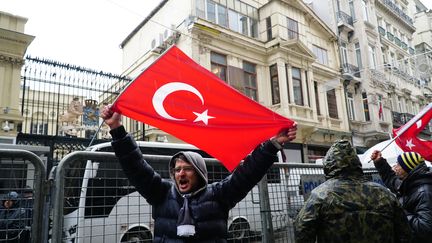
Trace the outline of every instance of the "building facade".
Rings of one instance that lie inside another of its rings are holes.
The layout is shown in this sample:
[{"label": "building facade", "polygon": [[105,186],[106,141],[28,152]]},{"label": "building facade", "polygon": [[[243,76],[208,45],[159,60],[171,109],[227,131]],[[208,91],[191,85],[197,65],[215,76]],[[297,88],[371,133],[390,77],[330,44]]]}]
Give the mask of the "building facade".
[{"label": "building facade", "polygon": [[[123,74],[134,78],[171,45],[175,44],[193,59],[243,94],[282,115],[298,122],[298,138],[286,148],[288,162],[309,162],[324,155],[328,148],[336,139],[347,138],[352,139],[348,121],[344,87],[339,69],[341,65],[338,50],[338,38],[334,31],[313,12],[311,8],[302,1],[285,1],[193,0],[187,1],[165,0],[120,44],[123,49]],[[146,127],[145,136],[152,141],[182,142],[154,127]]]},{"label": "building facade", "polygon": [[27,19],[22,17],[13,15],[5,12],[0,12],[0,123],[1,127],[0,132],[0,142],[11,143],[16,136],[18,124],[22,122],[23,118],[21,114],[19,103],[20,87],[21,79],[21,68],[25,62],[23,58],[26,50],[34,38],[34,37],[23,33]]},{"label": "building facade", "polygon": [[[341,70],[346,90],[346,97],[348,117],[353,134],[353,144],[358,147],[369,147],[381,141],[389,139],[393,128],[399,127],[407,122],[422,108],[432,100],[425,94],[430,92],[430,79],[419,72],[420,59],[425,55],[416,51],[415,38],[416,28],[414,22],[414,13],[411,6],[415,2],[404,0],[351,0],[347,1],[333,0],[326,1],[314,0],[307,4],[331,26],[338,36],[339,42],[339,51],[342,65]],[[430,135],[429,126],[425,131],[425,135]],[[330,11],[334,15],[327,15]]]}]

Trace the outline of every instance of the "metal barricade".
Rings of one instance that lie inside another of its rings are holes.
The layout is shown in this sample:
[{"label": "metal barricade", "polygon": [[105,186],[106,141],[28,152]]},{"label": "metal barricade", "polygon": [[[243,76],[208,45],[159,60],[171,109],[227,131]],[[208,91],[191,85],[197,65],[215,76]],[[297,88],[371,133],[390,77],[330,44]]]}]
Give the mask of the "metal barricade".
[{"label": "metal barricade", "polygon": [[[78,242],[82,243],[139,241],[140,242],[152,242],[154,221],[153,223],[151,207],[137,192],[123,173],[117,160],[113,153],[105,152],[73,152],[65,157],[56,168],[53,216],[52,242]],[[322,165],[285,163],[275,163],[270,169],[264,179],[240,202],[230,211],[228,220],[229,242],[295,242],[293,222],[311,191],[325,180]],[[144,155],[144,159],[164,178],[169,178],[168,163],[171,156],[161,155]],[[230,174],[221,164],[213,159],[205,159],[208,171],[209,183],[221,180]],[[368,170],[367,175],[373,175],[376,171]]]},{"label": "metal barricade", "polygon": [[46,168],[41,158],[29,151],[18,149],[0,149],[0,166],[2,173],[0,178],[1,192],[2,196],[1,219],[5,228],[0,229],[0,242],[5,239],[5,242],[44,242],[43,238],[45,229],[44,217],[45,213],[45,188]]}]

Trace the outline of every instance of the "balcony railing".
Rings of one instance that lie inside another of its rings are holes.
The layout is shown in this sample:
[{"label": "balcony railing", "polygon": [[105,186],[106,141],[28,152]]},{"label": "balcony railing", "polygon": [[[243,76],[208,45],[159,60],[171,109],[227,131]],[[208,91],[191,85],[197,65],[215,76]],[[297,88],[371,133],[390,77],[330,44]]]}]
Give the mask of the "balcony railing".
[{"label": "balcony railing", "polygon": [[402,41],[401,46],[404,50],[407,50],[408,48],[407,43],[403,42]]},{"label": "balcony railing", "polygon": [[346,13],[342,11],[338,11],[338,21],[343,22],[341,23],[347,24],[351,26],[353,26],[353,18],[349,15]]},{"label": "balcony railing", "polygon": [[343,73],[349,73],[356,77],[360,78],[361,77],[360,74],[359,68],[357,66],[347,63],[343,63],[342,68],[343,66]]},{"label": "balcony railing", "polygon": [[415,54],[415,49],[411,47],[409,49],[409,53],[411,54]]},{"label": "balcony railing", "polygon": [[[392,111],[393,120],[393,126],[395,127],[399,127],[405,124],[415,116],[409,113],[401,113],[394,111]],[[431,124],[429,124],[420,132],[426,135],[431,135]]]},{"label": "balcony railing", "polygon": [[400,48],[401,46],[401,40],[397,37],[393,38],[395,39],[395,44],[399,46]]},{"label": "balcony railing", "polygon": [[391,41],[395,40],[394,39],[394,35],[392,33],[388,32],[387,33],[387,38]]},{"label": "balcony railing", "polygon": [[383,36],[385,36],[386,32],[386,31],[383,27],[379,26],[378,27],[378,32]]},{"label": "balcony railing", "polygon": [[398,16],[403,20],[409,25],[414,28],[413,21],[411,17],[410,17],[406,14],[394,3],[390,0],[381,0],[384,4],[385,5],[396,15]]}]

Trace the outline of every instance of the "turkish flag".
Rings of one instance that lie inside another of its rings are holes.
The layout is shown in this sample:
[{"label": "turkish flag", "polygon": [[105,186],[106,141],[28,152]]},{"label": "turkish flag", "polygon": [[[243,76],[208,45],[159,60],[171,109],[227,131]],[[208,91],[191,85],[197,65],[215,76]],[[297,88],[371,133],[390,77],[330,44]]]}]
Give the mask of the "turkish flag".
[{"label": "turkish flag", "polygon": [[221,161],[228,170],[232,171],[240,162],[248,154],[260,143],[275,135],[283,129],[292,126],[294,122],[272,111],[247,97],[231,87],[212,73],[195,62],[174,45],[135,79],[119,96],[113,105],[113,110],[133,119],[143,122],[158,128],[188,143],[192,144]]},{"label": "turkish flag", "polygon": [[406,152],[416,152],[422,155],[422,157],[429,161],[432,161],[432,141],[429,141],[418,138],[418,134],[427,126],[432,118],[432,103],[430,103],[414,117],[404,125],[397,129],[393,129],[393,133],[396,139],[395,140],[397,144],[400,148]]}]

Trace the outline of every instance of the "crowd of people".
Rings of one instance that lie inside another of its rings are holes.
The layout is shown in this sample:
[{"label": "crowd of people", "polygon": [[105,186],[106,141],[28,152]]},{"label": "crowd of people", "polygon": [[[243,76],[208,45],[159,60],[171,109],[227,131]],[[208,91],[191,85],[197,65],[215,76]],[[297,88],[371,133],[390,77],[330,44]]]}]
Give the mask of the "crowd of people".
[{"label": "crowd of people", "polygon": [[[327,152],[323,160],[323,168],[326,180],[312,191],[295,219],[294,226],[295,239],[297,243],[332,242],[377,243],[410,242],[417,243],[432,242],[432,168],[427,165],[421,155],[415,152],[405,152],[399,155],[396,163],[392,168],[379,151],[374,151],[370,157],[385,185],[376,183],[365,177],[360,160],[351,144],[348,140],[341,140],[334,143]],[[113,139],[112,146],[126,175],[131,183],[153,208],[154,230],[154,242],[227,242],[228,235],[227,224],[229,210],[242,200],[267,172],[277,158],[277,152],[283,149],[284,144],[296,139],[297,125],[288,126],[255,148],[229,176],[221,181],[209,184],[206,165],[200,154],[188,151],[179,152],[172,157],[169,163],[170,179],[164,179],[144,160],[141,151],[132,136],[127,133],[121,122],[121,115],[113,112],[108,105],[101,111],[101,116],[109,127]],[[15,242],[29,242],[33,203],[32,188],[27,188],[20,193],[11,190],[1,199],[0,212],[0,241]]]},{"label": "crowd of people", "polygon": [[32,221],[33,203],[33,191],[31,187],[26,187],[19,193],[16,191],[10,191],[4,195],[1,199],[0,212],[0,242],[17,243],[25,243],[30,242],[30,229]]},{"label": "crowd of people", "polygon": [[406,242],[421,243],[432,242],[432,168],[427,166],[421,155],[415,152],[404,152],[397,157],[397,162],[392,168],[379,151],[373,151],[371,158],[386,187],[366,179],[363,173],[361,164],[355,151],[348,141],[337,141],[329,150],[323,160],[324,172],[327,180],[313,191],[296,218],[295,225],[296,242],[319,242]]},{"label": "crowd of people", "polygon": [[[294,228],[296,242],[345,242],[363,243],[424,242],[432,242],[432,169],[426,166],[424,160],[419,154],[410,152],[399,155],[397,164],[391,168],[379,151],[375,151],[371,157],[386,186],[370,181],[364,174],[360,160],[350,142],[345,139],[334,143],[328,151],[323,161],[326,181],[313,190],[295,219]],[[297,129],[296,125],[287,128],[259,146],[225,179],[217,183],[207,184],[207,171],[202,156],[192,152],[181,152],[173,156],[169,164],[171,181],[163,180],[143,158],[141,152],[133,138],[127,133],[121,122],[121,115],[112,111],[107,105],[101,112],[101,116],[109,127],[113,140],[112,145],[126,176],[153,208],[153,217],[155,221],[154,234],[154,242],[226,242],[228,211],[244,198],[249,191],[264,175],[276,159],[276,153],[287,143],[295,139]]]}]

